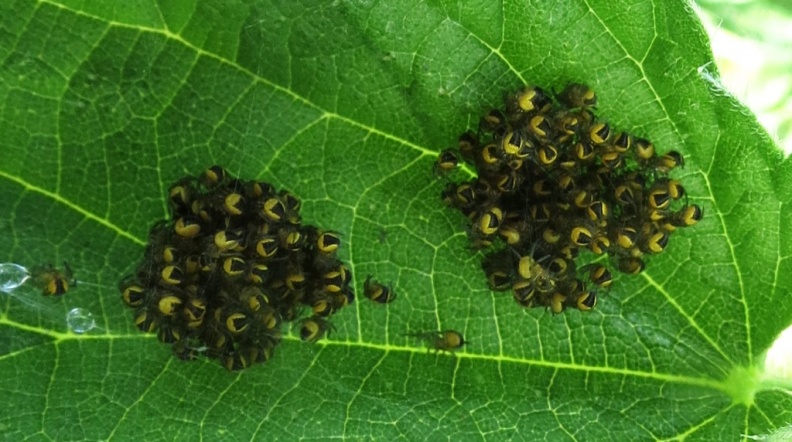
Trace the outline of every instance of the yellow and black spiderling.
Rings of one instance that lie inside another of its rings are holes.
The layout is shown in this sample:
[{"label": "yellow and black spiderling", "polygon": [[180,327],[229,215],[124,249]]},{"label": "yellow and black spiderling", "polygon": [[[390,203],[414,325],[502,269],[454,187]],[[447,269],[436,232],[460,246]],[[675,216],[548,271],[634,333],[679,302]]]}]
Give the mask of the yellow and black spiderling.
[{"label": "yellow and black spiderling", "polygon": [[242,251],[244,248],[244,241],[245,229],[234,229],[232,230],[221,230],[214,234],[214,244],[217,248],[219,252],[236,251]]},{"label": "yellow and black spiderling", "polygon": [[597,97],[595,92],[586,85],[578,83],[572,83],[567,85],[558,96],[559,101],[568,108],[572,109],[579,108],[589,109],[597,106]]},{"label": "yellow and black spiderling", "polygon": [[[33,267],[30,272],[30,282],[41,289],[43,296],[61,296],[68,292],[70,288],[77,285],[77,281],[71,268],[67,262],[63,262],[63,269],[59,269],[50,264]],[[131,294],[133,298],[137,295]]]},{"label": "yellow and black spiderling", "polygon": [[502,209],[496,207],[489,208],[479,217],[477,225],[479,232],[485,236],[490,236],[495,234],[500,226],[503,216]]},{"label": "yellow and black spiderling", "polygon": [[323,338],[330,331],[331,325],[325,318],[317,316],[313,316],[303,320],[300,325],[300,339],[306,342],[314,343]]},{"label": "yellow and black spiderling", "polygon": [[[645,269],[649,261],[673,246],[672,235],[680,228],[696,225],[704,217],[700,206],[687,203],[687,191],[673,173],[685,164],[684,156],[676,150],[664,152],[644,135],[615,127],[597,115],[602,104],[594,90],[583,83],[571,83],[552,94],[537,86],[527,86],[515,92],[506,94],[503,108],[490,110],[480,121],[477,132],[467,131],[458,140],[460,159],[473,168],[476,177],[462,183],[450,182],[442,193],[444,204],[461,212],[470,224],[467,230],[474,249],[487,248],[482,266],[489,286],[493,291],[512,291],[514,300],[522,307],[543,307],[555,314],[570,310],[589,311],[596,308],[599,291],[612,289],[615,280],[610,270],[636,275]],[[593,257],[606,255],[612,259],[586,265]],[[445,151],[438,160],[444,162]]]},{"label": "yellow and black spiderling", "polygon": [[522,307],[532,307],[534,304],[534,300],[536,293],[536,288],[533,282],[528,280],[521,280],[513,284],[513,296],[515,301]]},{"label": "yellow and black spiderling", "polygon": [[201,226],[195,218],[188,216],[184,217],[181,217],[177,219],[174,225],[174,229],[177,235],[187,239],[195,238],[197,236],[201,233]]},{"label": "yellow and black spiderling", "polygon": [[162,297],[159,298],[157,304],[159,313],[164,316],[170,316],[174,315],[177,311],[178,307],[182,304],[182,299],[174,293],[164,292]]},{"label": "yellow and black spiderling", "polygon": [[428,351],[453,353],[469,342],[463,338],[461,333],[455,330],[444,330],[442,331],[434,331],[410,333],[408,336],[414,337],[423,341],[427,348]]},{"label": "yellow and black spiderling", "polygon": [[157,321],[157,317],[153,315],[148,313],[147,307],[141,307],[135,312],[134,321],[135,324],[138,329],[144,332],[150,333],[155,331],[157,326],[159,325]]},{"label": "yellow and black spiderling", "polygon": [[552,100],[547,92],[538,87],[532,86],[528,86],[507,98],[507,106],[506,119],[508,120],[510,116],[516,113],[534,114],[547,112],[552,107]]},{"label": "yellow and black spiderling", "polygon": [[390,286],[386,286],[372,279],[372,275],[369,275],[364,284],[364,293],[367,298],[375,302],[382,304],[390,303],[395,300],[396,294]]},{"label": "yellow and black spiderling", "polygon": [[453,149],[447,149],[442,151],[437,160],[435,167],[436,172],[441,175],[449,172],[455,169],[459,166],[459,158],[457,154]]},{"label": "yellow and black spiderling", "polygon": [[480,119],[479,124],[479,128],[482,130],[501,133],[506,129],[506,122],[505,117],[502,111],[498,109],[492,109],[485,115]]},{"label": "yellow and black spiderling", "polygon": [[[315,234],[310,236],[318,251],[326,255],[330,255],[336,252],[341,245],[341,240],[340,235],[336,232],[327,231]],[[316,239],[313,239],[314,235]]]},{"label": "yellow and black spiderling", "polygon": [[161,272],[162,277],[161,283],[171,286],[172,285],[177,285],[181,284],[184,280],[184,272],[178,267],[173,265],[165,266]]},{"label": "yellow and black spiderling", "polygon": [[196,191],[193,179],[188,179],[184,180],[181,180],[170,187],[169,191],[168,202],[172,210],[185,212],[192,206],[193,197],[196,193]]},{"label": "yellow and black spiderling", "polygon": [[350,272],[343,265],[335,269],[324,274],[323,286],[322,290],[328,293],[341,293],[348,285]]},{"label": "yellow and black spiderling", "polygon": [[[170,218],[154,224],[149,233],[149,244],[139,265],[133,274],[120,282],[119,291],[124,304],[134,309],[134,325],[143,332],[155,334],[161,342],[172,345],[174,356],[187,361],[203,357],[217,360],[227,369],[233,371],[246,369],[269,360],[282,339],[283,325],[290,321],[298,321],[302,339],[313,343],[325,336],[332,326],[329,319],[355,300],[351,272],[336,256],[342,245],[342,234],[300,223],[301,201],[293,194],[262,181],[248,181],[237,179],[221,166],[212,166],[197,177],[183,177],[168,188],[167,196]],[[57,295],[65,293],[74,283],[70,269],[59,270],[47,265],[36,278],[45,294]],[[314,315],[301,321],[303,310]]]},{"label": "yellow and black spiderling", "polygon": [[597,293],[594,291],[587,291],[579,294],[577,298],[576,304],[579,310],[584,311],[590,310],[596,306],[597,300]]},{"label": "yellow and black spiderling", "polygon": [[689,206],[686,206],[678,212],[674,213],[671,218],[672,220],[672,224],[677,227],[686,227],[695,225],[702,219],[703,215],[702,209],[694,204]]},{"label": "yellow and black spiderling", "polygon": [[254,244],[256,252],[259,258],[267,259],[271,259],[277,254],[278,250],[278,242],[276,238],[272,236],[267,236],[265,235],[255,240]]},{"label": "yellow and black spiderling", "polygon": [[609,288],[612,283],[612,275],[605,265],[598,264],[592,264],[583,268],[583,269],[588,268],[590,278],[593,283],[599,287],[604,289]]},{"label": "yellow and black spiderling", "polygon": [[221,166],[217,165],[213,165],[204,171],[199,180],[204,186],[208,188],[212,188],[216,187],[224,182],[227,178],[227,171]]},{"label": "yellow and black spiderling", "polygon": [[502,291],[507,289],[511,286],[512,282],[512,278],[505,272],[500,270],[495,270],[487,274],[488,278],[488,282],[491,289],[495,291]]},{"label": "yellow and black spiderling", "polygon": [[147,299],[147,290],[132,279],[128,279],[120,283],[119,287],[124,303],[131,307],[140,307]]},{"label": "yellow and black spiderling", "polygon": [[242,275],[246,267],[246,263],[242,258],[237,256],[229,257],[224,259],[222,265],[222,269],[227,279],[232,279]]}]

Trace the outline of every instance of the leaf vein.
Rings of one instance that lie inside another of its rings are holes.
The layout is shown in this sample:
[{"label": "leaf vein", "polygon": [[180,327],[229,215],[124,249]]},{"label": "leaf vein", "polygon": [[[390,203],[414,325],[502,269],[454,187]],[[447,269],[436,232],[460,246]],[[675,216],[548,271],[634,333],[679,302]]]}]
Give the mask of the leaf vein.
[{"label": "leaf vein", "polygon": [[0,177],[8,180],[21,186],[27,191],[38,193],[47,197],[82,215],[86,218],[106,227],[120,236],[128,239],[137,245],[144,246],[146,242],[114,224],[109,220],[101,217],[90,212],[60,195],[32,184],[19,177],[0,171]]}]

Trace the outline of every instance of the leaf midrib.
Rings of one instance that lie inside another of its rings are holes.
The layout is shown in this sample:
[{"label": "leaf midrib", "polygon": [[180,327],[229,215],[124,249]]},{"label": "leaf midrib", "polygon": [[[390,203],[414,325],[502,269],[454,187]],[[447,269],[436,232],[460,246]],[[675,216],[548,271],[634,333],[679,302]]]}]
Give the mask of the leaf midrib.
[{"label": "leaf midrib", "polygon": [[[581,364],[513,357],[505,355],[494,355],[465,352],[458,352],[450,355],[439,354],[434,357],[453,357],[469,360],[483,361],[497,364],[506,363],[561,370],[580,371],[591,373],[607,374],[656,380],[661,382],[695,386],[709,388],[723,392],[727,391],[724,381],[701,377],[702,378],[672,374],[603,366],[593,366]],[[65,343],[80,341],[95,341],[130,340],[156,340],[156,336],[152,334],[137,333],[131,334],[94,334],[90,333],[78,334],[48,330],[20,323],[4,318],[0,318],[0,325],[5,325],[29,332],[51,337],[52,341],[41,345],[52,344],[56,346]],[[409,353],[423,355],[428,355],[429,351],[423,347],[384,344],[362,341],[342,341],[325,339],[313,344],[322,348],[327,347],[340,347],[375,350],[385,353]],[[282,337],[285,341],[302,342],[299,337],[289,334]],[[0,360],[19,353],[15,352],[2,356]]]}]

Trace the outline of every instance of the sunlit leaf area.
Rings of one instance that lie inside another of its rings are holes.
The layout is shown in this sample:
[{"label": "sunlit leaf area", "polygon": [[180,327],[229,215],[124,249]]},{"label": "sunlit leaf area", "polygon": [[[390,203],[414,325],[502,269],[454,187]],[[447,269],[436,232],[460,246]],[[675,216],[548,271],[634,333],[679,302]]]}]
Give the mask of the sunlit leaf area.
[{"label": "sunlit leaf area", "polygon": [[792,41],[792,3],[784,1],[764,0],[702,0],[697,2],[700,8],[698,12],[711,40],[715,61],[721,73],[721,82],[727,90],[750,108],[773,137],[777,139],[780,146],[788,156],[792,151],[792,53],[788,50]]}]

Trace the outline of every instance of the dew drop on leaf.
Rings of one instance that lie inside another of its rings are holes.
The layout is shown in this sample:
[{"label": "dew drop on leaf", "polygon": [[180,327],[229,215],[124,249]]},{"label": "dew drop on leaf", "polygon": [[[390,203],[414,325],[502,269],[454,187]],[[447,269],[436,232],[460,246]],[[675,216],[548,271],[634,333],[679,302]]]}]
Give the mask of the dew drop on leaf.
[{"label": "dew drop on leaf", "polygon": [[92,313],[82,308],[74,308],[68,312],[66,316],[66,320],[69,330],[77,334],[82,334],[87,332],[96,327],[96,323],[93,317]]},{"label": "dew drop on leaf", "polygon": [[0,291],[6,292],[10,292],[22,285],[29,277],[29,275],[26,268],[20,265],[13,263],[0,263]]}]

